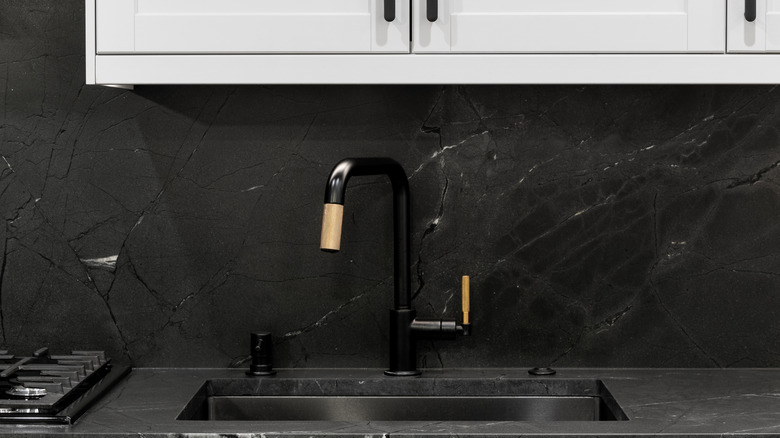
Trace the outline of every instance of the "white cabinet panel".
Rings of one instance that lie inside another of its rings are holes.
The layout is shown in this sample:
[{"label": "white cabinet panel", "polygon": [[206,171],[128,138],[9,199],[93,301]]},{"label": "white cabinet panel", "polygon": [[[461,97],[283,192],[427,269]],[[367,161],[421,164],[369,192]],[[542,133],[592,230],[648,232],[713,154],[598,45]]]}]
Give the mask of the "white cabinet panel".
[{"label": "white cabinet panel", "polygon": [[780,0],[756,0],[756,16],[754,21],[748,21],[745,16],[745,0],[728,0],[728,51],[733,53],[746,52],[780,52]]},{"label": "white cabinet panel", "polygon": [[436,0],[439,12],[437,20],[432,23],[427,20],[428,0],[413,0],[414,20],[414,52],[496,53],[722,53],[725,49],[725,0],[508,0]]},{"label": "white cabinet panel", "polygon": [[766,0],[767,4],[766,19],[766,50],[769,52],[780,52],[780,0]]},{"label": "white cabinet panel", "polygon": [[[366,12],[347,14],[274,14],[270,13],[239,15],[216,14],[212,15],[158,15],[138,14],[135,19],[135,31],[134,52],[141,53],[228,53],[322,51],[370,51],[370,14]],[[296,28],[296,32],[289,31]]]},{"label": "white cabinet panel", "polygon": [[228,0],[217,2],[210,0],[96,0],[97,54],[155,54],[168,53],[191,54],[248,53],[294,53],[409,52],[409,5],[403,0],[396,0],[396,18],[391,22],[385,21],[383,0]]},{"label": "white cabinet panel", "polygon": [[96,37],[97,53],[116,52],[132,52],[134,49],[134,21],[136,8],[134,1],[122,0],[109,1],[103,0],[96,0],[95,4],[96,14]]}]

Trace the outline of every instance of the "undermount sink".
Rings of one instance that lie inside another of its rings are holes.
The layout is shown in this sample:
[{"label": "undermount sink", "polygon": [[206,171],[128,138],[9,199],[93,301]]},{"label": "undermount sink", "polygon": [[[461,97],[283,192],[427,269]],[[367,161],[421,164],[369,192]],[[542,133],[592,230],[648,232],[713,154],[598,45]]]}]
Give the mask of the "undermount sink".
[{"label": "undermount sink", "polygon": [[179,415],[178,420],[237,421],[512,421],[612,421],[629,419],[600,380],[554,379],[397,379],[350,380],[346,379],[286,379],[275,377],[268,379],[216,379],[206,381]]}]

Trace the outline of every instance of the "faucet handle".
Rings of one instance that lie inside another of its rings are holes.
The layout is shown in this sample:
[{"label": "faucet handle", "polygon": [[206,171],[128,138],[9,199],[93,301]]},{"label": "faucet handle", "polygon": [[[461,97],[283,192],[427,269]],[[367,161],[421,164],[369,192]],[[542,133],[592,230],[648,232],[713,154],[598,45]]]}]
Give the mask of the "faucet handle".
[{"label": "faucet handle", "polygon": [[463,330],[463,335],[470,335],[470,327],[471,325],[469,320],[470,304],[470,278],[467,274],[462,277],[462,302],[463,324],[462,322]]},{"label": "faucet handle", "polygon": [[469,324],[470,298],[470,277],[466,275],[462,277],[462,304],[463,320],[463,324]]}]

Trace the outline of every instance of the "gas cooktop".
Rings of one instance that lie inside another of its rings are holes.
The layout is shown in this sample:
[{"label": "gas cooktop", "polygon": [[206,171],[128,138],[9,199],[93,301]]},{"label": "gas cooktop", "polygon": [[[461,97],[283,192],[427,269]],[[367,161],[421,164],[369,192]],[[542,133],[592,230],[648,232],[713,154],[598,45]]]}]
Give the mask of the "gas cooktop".
[{"label": "gas cooktop", "polygon": [[16,356],[0,349],[0,424],[72,424],[101,395],[116,382],[129,372],[129,368],[113,366],[102,351],[73,351],[69,354],[63,355],[50,354],[47,347],[36,351],[30,356]]}]

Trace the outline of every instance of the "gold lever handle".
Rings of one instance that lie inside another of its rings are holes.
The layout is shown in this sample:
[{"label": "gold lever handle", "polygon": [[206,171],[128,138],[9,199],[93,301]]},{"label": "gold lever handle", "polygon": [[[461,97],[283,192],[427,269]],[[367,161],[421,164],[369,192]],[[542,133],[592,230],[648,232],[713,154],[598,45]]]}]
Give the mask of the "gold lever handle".
[{"label": "gold lever handle", "polygon": [[462,276],[462,304],[463,320],[463,324],[469,324],[470,300],[470,276]]}]

